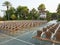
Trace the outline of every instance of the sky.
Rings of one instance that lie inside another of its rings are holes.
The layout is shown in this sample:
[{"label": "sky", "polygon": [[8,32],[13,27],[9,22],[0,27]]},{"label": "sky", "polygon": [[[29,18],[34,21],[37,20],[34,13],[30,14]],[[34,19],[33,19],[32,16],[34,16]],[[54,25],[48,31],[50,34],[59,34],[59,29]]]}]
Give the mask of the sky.
[{"label": "sky", "polygon": [[9,1],[12,5],[12,6],[16,8],[20,5],[22,6],[26,6],[31,10],[33,8],[37,9],[38,7],[41,3],[45,4],[46,10],[49,10],[51,12],[56,12],[56,10],[58,6],[58,5],[60,2],[60,0],[0,0],[0,12],[0,16],[3,16],[4,12],[2,11],[1,10],[6,10],[6,7],[2,6],[5,1]]}]

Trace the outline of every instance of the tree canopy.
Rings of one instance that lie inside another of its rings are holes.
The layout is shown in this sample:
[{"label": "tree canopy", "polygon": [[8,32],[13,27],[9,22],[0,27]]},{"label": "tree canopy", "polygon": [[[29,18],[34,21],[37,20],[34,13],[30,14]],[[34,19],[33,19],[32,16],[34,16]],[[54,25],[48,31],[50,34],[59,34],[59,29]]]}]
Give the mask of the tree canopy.
[{"label": "tree canopy", "polygon": [[[6,10],[4,15],[3,18],[3,19],[10,20],[37,20],[39,18],[40,14],[40,12],[46,11],[46,16],[47,14],[46,20],[50,21],[51,19],[55,19],[56,16],[56,18],[59,17],[59,21],[60,19],[60,3],[57,8],[57,12],[53,13],[46,10],[44,9],[46,9],[45,4],[40,4],[37,9],[39,10],[37,10],[34,8],[33,7],[30,11],[29,8],[26,6],[21,6],[21,5],[16,8],[10,5],[12,4],[8,1],[5,1],[3,4],[3,6],[6,6],[7,10]],[[58,15],[59,16],[57,16],[57,15]],[[45,19],[44,18],[44,20],[45,20]]]},{"label": "tree canopy", "polygon": [[57,8],[57,13],[60,14],[60,3]]},{"label": "tree canopy", "polygon": [[3,4],[4,7],[5,5],[7,9],[6,13],[8,21],[9,20],[9,16],[8,12],[9,8],[11,5],[12,4],[8,1],[5,1]]},{"label": "tree canopy", "polygon": [[7,7],[7,11],[10,5],[11,7],[11,3],[9,1],[5,1],[3,4],[3,6],[6,6]]},{"label": "tree canopy", "polygon": [[40,4],[38,8],[38,10],[44,11],[45,9],[45,5],[44,4]]}]

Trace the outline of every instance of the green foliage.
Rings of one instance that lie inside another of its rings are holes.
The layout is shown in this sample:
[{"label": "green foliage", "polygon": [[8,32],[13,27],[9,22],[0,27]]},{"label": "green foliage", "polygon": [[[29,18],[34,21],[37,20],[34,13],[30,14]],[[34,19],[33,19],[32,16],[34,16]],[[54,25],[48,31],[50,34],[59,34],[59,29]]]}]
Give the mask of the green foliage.
[{"label": "green foliage", "polygon": [[59,14],[57,20],[60,21],[60,16]]},{"label": "green foliage", "polygon": [[57,16],[58,16],[57,20],[60,21],[60,4],[58,4],[57,11]]},{"label": "green foliage", "polygon": [[6,12],[7,18],[9,21],[9,16],[8,12],[9,8],[11,5],[9,1],[5,1],[3,4],[4,7],[5,5],[7,9]]},{"label": "green foliage", "polygon": [[3,4],[3,6],[11,6],[10,2],[9,1],[5,1]]},{"label": "green foliage", "polygon": [[[52,19],[57,19],[57,17],[59,17],[58,20],[60,20],[60,16],[59,18],[60,12],[60,4],[59,4],[57,9],[57,13],[52,13],[48,11],[46,11],[47,15],[47,18],[46,19],[40,18],[39,19],[40,12],[44,12],[46,8],[45,9],[45,4],[40,4],[38,7],[38,12],[34,7],[33,9],[29,11],[28,7],[26,6],[19,6],[15,9],[14,7],[11,7],[11,3],[7,1],[6,0],[3,4],[4,7],[5,5],[7,9],[4,15],[3,19],[6,20],[38,20],[38,19],[50,21]],[[2,20],[1,16],[0,19]]]},{"label": "green foliage", "polygon": [[16,16],[13,14],[12,13],[11,18],[12,20],[16,20]]},{"label": "green foliage", "polygon": [[45,5],[44,4],[40,4],[38,8],[38,10],[42,10],[41,11],[45,10]]},{"label": "green foliage", "polygon": [[46,20],[49,21],[51,20],[51,14],[48,10],[46,13],[47,13],[46,16],[47,14]]},{"label": "green foliage", "polygon": [[10,5],[11,6],[10,2],[9,1],[5,1],[3,4],[3,6],[6,6],[7,7],[7,11]]},{"label": "green foliage", "polygon": [[[45,12],[45,5],[44,4],[40,4],[38,8],[40,14],[44,12]],[[46,18],[43,18],[39,17],[40,20],[46,20]]]},{"label": "green foliage", "polygon": [[2,17],[0,17],[0,21],[4,21],[4,18]]},{"label": "green foliage", "polygon": [[9,17],[9,21],[12,14],[15,14],[15,8],[14,7],[10,7],[10,9],[8,11],[7,9],[5,13],[8,13],[8,15],[5,15],[6,19],[8,20]]},{"label": "green foliage", "polygon": [[15,14],[15,8],[14,7],[10,7],[10,9],[8,10],[9,20],[11,16],[11,15]]},{"label": "green foliage", "polygon": [[60,14],[60,3],[57,8],[57,13]]},{"label": "green foliage", "polygon": [[57,19],[57,13],[52,13],[51,18],[53,19]]},{"label": "green foliage", "polygon": [[60,21],[60,18],[58,18],[58,21]]},{"label": "green foliage", "polygon": [[35,8],[33,8],[30,12],[31,19],[36,20],[38,17],[38,10],[37,12]]},{"label": "green foliage", "polygon": [[18,6],[16,12],[16,13],[19,17],[19,20],[21,18],[22,19],[26,19],[29,12],[29,9],[25,6]]}]

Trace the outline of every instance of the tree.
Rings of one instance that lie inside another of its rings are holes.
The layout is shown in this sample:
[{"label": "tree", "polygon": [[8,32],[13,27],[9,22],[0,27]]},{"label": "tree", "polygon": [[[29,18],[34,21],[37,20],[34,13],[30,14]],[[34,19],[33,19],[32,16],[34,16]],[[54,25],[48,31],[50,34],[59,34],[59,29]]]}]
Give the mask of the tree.
[{"label": "tree", "polygon": [[30,12],[31,19],[37,19],[38,17],[38,10],[37,12],[35,8],[33,8]]},{"label": "tree", "polygon": [[3,21],[5,19],[2,17],[0,17],[0,21]]},{"label": "tree", "polygon": [[57,13],[52,13],[51,18],[52,19],[57,19]]},{"label": "tree", "polygon": [[45,6],[46,5],[42,4],[40,6],[39,4],[38,10],[41,11],[45,11]]},{"label": "tree", "polygon": [[38,8],[39,12],[40,16],[39,14],[39,19],[44,20],[46,19],[46,13],[45,9],[46,9],[44,4],[40,4]]},{"label": "tree", "polygon": [[57,8],[57,11],[58,21],[60,21],[60,3]]},{"label": "tree", "polygon": [[15,9],[14,7],[10,7],[9,12],[11,13],[9,14],[14,14],[16,10]]},{"label": "tree", "polygon": [[22,14],[24,19],[25,19],[29,18],[27,17],[29,12],[29,9],[25,6],[23,6],[22,9]]},{"label": "tree", "polygon": [[8,16],[9,14],[9,21],[11,16],[11,15],[16,13],[15,8],[14,7],[10,7],[10,9],[6,11],[7,13],[8,11],[8,15],[5,15],[5,19],[6,17],[8,20]]},{"label": "tree", "polygon": [[22,14],[21,9],[22,11],[22,6],[18,6],[16,10],[16,14],[18,19],[21,18]]},{"label": "tree", "polygon": [[10,7],[9,11],[8,9],[9,18],[10,20],[11,15],[16,13],[15,8],[14,7]]},{"label": "tree", "polygon": [[47,16],[46,19],[48,21],[52,20],[51,19],[51,11],[50,13],[47,9],[46,14]]},{"label": "tree", "polygon": [[11,18],[12,20],[16,20],[16,16],[13,14],[12,13]]},{"label": "tree", "polygon": [[10,2],[6,1],[3,3],[3,6],[7,6],[5,7],[7,8],[6,15],[8,15],[8,19],[9,21],[9,16],[8,11],[10,6],[11,6]]},{"label": "tree", "polygon": [[29,12],[29,9],[25,6],[18,6],[17,9],[16,14],[17,12],[18,17],[21,19],[26,19]]},{"label": "tree", "polygon": [[57,8],[57,12],[60,16],[60,3]]}]

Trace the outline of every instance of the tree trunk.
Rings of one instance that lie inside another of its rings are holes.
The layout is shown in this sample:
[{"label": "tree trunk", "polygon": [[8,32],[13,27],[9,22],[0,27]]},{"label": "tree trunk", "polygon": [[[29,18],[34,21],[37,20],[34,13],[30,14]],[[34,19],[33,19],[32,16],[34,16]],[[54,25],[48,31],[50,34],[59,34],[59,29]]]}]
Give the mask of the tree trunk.
[{"label": "tree trunk", "polygon": [[8,19],[9,21],[9,16],[8,9],[9,7],[7,5],[7,13]]}]

